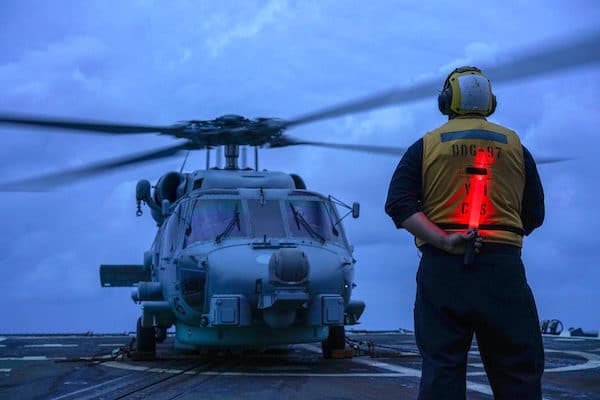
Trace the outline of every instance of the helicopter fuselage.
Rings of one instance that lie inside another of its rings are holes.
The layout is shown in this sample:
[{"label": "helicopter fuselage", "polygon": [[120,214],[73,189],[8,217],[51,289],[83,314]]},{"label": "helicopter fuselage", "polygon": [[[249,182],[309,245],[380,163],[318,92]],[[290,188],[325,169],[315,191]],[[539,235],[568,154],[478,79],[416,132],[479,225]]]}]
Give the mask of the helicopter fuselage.
[{"label": "helicopter fuselage", "polygon": [[[161,193],[180,193],[173,203],[163,197],[160,216],[155,205],[153,215],[160,226],[151,249],[147,254],[144,267],[149,272],[147,281],[138,282],[132,297],[142,308],[141,325],[165,330],[174,325],[176,329],[175,347],[185,349],[242,346],[257,347],[323,341],[328,337],[329,327],[355,323],[364,309],[364,303],[350,300],[354,285],[354,259],[336,208],[331,198],[303,189],[297,189],[297,180],[286,174],[274,172],[208,170],[180,176],[179,180],[167,174],[158,183],[155,190],[155,202],[161,201]],[[179,190],[168,190],[162,187],[169,181]]]}]

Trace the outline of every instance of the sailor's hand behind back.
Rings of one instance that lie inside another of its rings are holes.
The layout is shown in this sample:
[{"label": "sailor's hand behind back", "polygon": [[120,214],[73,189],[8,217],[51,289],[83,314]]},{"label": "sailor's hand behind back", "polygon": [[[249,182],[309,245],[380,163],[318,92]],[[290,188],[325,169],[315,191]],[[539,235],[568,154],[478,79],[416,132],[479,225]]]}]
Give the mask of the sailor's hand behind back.
[{"label": "sailor's hand behind back", "polygon": [[475,240],[474,245],[476,249],[480,248],[482,244],[482,239],[480,235],[477,231],[471,230],[466,233],[452,233],[447,236],[444,245],[443,250],[451,254],[460,255],[465,253],[466,246],[469,241]]}]

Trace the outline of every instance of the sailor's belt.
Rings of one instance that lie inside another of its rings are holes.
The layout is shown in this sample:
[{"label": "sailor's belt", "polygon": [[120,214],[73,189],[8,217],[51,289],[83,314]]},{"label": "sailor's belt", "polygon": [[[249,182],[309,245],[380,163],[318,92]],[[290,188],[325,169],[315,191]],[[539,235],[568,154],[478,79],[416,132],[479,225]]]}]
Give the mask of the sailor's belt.
[{"label": "sailor's belt", "polygon": [[[481,247],[476,250],[477,254],[498,254],[511,255],[521,257],[521,247],[513,245],[500,243],[487,243],[483,242]],[[419,250],[425,254],[454,256],[459,257],[463,257],[463,255],[452,255],[441,249],[429,244],[425,244],[421,246],[420,245]]]},{"label": "sailor's belt", "polygon": [[[521,228],[517,227],[508,225],[492,224],[482,224],[477,228],[480,230],[489,230],[506,231],[514,233],[524,237],[525,231]],[[468,224],[457,224],[443,223],[439,223],[435,225],[437,225],[442,229],[464,230],[468,230],[469,228]]]}]

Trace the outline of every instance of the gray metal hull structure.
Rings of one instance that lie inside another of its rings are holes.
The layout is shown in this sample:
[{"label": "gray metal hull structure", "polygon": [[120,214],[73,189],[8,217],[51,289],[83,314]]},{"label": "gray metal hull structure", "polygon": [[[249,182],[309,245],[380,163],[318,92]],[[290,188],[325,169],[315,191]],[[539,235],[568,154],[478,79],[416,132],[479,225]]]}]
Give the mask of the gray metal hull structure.
[{"label": "gray metal hull structure", "polygon": [[[416,399],[420,373],[420,361],[412,333],[389,332],[348,332],[348,338],[356,342],[372,343],[373,358],[365,351],[351,359],[324,360],[317,345],[296,345],[274,351],[200,352],[187,353],[173,350],[173,336],[157,348],[157,360],[144,362],[124,358],[112,359],[113,350],[130,343],[132,336],[118,335],[0,335],[0,399],[54,399],[58,400],[89,399],[195,399],[199,398],[222,399],[362,399]],[[544,398],[549,400],[568,399],[600,400],[600,340],[592,339],[545,336],[546,370],[543,379]],[[468,400],[492,400],[491,392],[475,343],[469,354],[467,380]]]}]

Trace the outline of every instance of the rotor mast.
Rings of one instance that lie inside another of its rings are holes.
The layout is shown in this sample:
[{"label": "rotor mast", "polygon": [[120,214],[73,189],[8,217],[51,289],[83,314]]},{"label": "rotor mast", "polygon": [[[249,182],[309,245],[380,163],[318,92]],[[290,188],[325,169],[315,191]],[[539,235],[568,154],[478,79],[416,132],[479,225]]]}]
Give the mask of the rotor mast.
[{"label": "rotor mast", "polygon": [[[221,155],[224,148],[225,162],[224,170],[239,170],[240,168],[238,161],[239,158],[242,157],[242,168],[247,168],[247,150],[244,146],[241,150],[240,145],[234,144],[226,144],[217,148],[216,164],[219,169],[222,167],[220,166],[221,160]],[[254,152],[255,170],[258,171],[258,146],[254,146]],[[209,169],[209,158],[208,154],[210,151],[207,147],[207,169]]]},{"label": "rotor mast", "polygon": [[235,144],[228,144],[224,146],[226,163],[224,168],[227,170],[238,170],[239,168],[238,164],[239,152],[239,145]]}]

